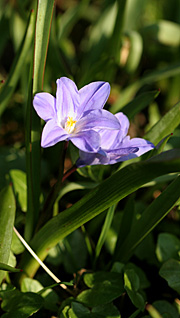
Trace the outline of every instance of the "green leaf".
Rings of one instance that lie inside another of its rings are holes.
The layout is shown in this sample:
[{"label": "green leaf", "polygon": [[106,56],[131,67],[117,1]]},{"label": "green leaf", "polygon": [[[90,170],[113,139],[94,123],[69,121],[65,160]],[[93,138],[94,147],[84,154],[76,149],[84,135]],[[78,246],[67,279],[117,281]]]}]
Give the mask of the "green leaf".
[{"label": "green leaf", "polygon": [[14,272],[19,272],[23,270],[19,269],[18,269],[3,263],[0,263],[0,270]]},{"label": "green leaf", "polygon": [[36,24],[35,44],[34,61],[34,74],[33,89],[33,93],[37,93],[37,92],[42,90],[44,77],[44,71],[46,60],[48,46],[50,31],[52,17],[54,5],[54,0],[39,0],[38,3],[37,17]]},{"label": "green leaf", "polygon": [[171,21],[161,20],[151,25],[149,25],[145,26],[142,30],[142,33],[145,39],[147,39],[149,41],[155,41],[160,43],[164,45],[170,46],[177,47],[180,45],[180,36],[179,38],[180,30],[180,25]]},{"label": "green leaf", "polygon": [[[134,99],[121,109],[122,112],[127,115],[129,119],[133,118],[135,115],[146,107],[159,95],[160,91],[150,91],[141,94],[134,98]],[[120,110],[118,106],[118,104],[116,109],[113,105],[112,111],[113,109],[113,113],[115,113]]]},{"label": "green leaf", "polygon": [[175,307],[176,306],[174,306],[170,303],[167,301],[163,300],[160,300],[153,302],[153,306],[161,313],[159,314],[162,314],[164,318],[179,318],[179,316],[178,312]]},{"label": "green leaf", "polygon": [[156,250],[156,254],[160,262],[164,262],[171,258],[177,259],[178,261],[180,254],[180,241],[175,235],[168,233],[160,233],[158,237],[157,245]]},{"label": "green leaf", "polygon": [[180,181],[180,177],[177,177],[164,191],[161,195],[148,206],[139,219],[134,222],[133,226],[129,234],[117,252],[116,259],[121,261],[129,258],[132,254],[135,249],[138,245],[168,213],[172,208],[174,206],[180,195],[179,192]]},{"label": "green leaf", "polygon": [[40,147],[41,129],[41,122],[39,117],[36,113],[32,106],[32,93],[35,94],[43,89],[43,85],[47,52],[48,47],[51,23],[53,11],[54,4],[54,0],[39,0],[38,3],[35,33],[34,65],[33,66],[33,84],[32,81],[32,66],[31,69],[29,83],[29,90],[27,106],[26,122],[27,126],[26,144],[27,158],[27,175],[28,197],[28,207],[26,216],[25,235],[26,240],[29,241],[37,224],[39,212],[40,194],[40,169],[41,151]]},{"label": "green leaf", "polygon": [[124,276],[124,287],[126,290],[133,304],[138,308],[142,310],[143,310],[145,305],[145,301],[139,291],[140,285],[139,277],[138,276],[133,269],[129,269],[125,271]]},{"label": "green leaf", "polygon": [[[34,279],[29,278],[25,278],[22,283],[21,286],[21,291],[25,293],[29,292],[36,293],[40,295],[44,298],[44,307],[48,310],[57,311],[58,307],[57,308],[57,303],[59,299],[56,293],[50,288],[44,288],[40,282]],[[56,285],[58,285],[57,283]]]},{"label": "green leaf", "polygon": [[120,228],[118,230],[118,234],[116,243],[114,253],[114,259],[117,254],[117,252],[121,246],[127,236],[128,235],[132,225],[133,218],[135,205],[134,204],[134,200],[130,197],[125,206],[123,213],[122,219],[120,224]]},{"label": "green leaf", "polygon": [[110,207],[107,212],[104,224],[103,225],[99,238],[96,246],[95,253],[95,258],[97,259],[101,251],[103,245],[105,241],[107,236],[107,232],[108,232],[111,226],[112,221],[113,219],[116,206],[117,205],[114,205]]},{"label": "green leaf", "polygon": [[99,305],[103,305],[108,303],[120,296],[124,291],[122,275],[118,273],[110,272],[97,272],[93,274],[85,274],[84,276],[84,280],[87,286],[91,287],[91,289],[86,290],[82,292],[77,296],[77,301],[81,302],[89,307],[94,307]]},{"label": "green leaf", "polygon": [[4,311],[8,312],[0,317],[4,318],[27,318],[36,312],[40,309],[43,303],[43,299],[40,295],[33,293],[30,292],[26,293],[22,293],[17,290],[12,290],[14,291],[4,293],[4,298],[2,294],[3,301],[1,306]]},{"label": "green leaf", "polygon": [[91,189],[95,187],[97,184],[93,182],[69,182],[71,183],[67,183],[67,185],[65,185],[61,190],[60,188],[59,194],[57,199],[58,201],[66,194],[72,191],[77,190]]},{"label": "green leaf", "polygon": [[168,135],[171,134],[180,123],[180,102],[179,102],[174,106],[162,117],[160,121],[158,121],[144,137],[145,139],[149,140],[155,144],[156,145],[164,138]]},{"label": "green leaf", "polygon": [[124,106],[129,102],[130,102],[139,89],[144,85],[153,83],[154,82],[174,76],[180,74],[180,63],[175,63],[171,65],[160,69],[158,69],[153,71],[147,75],[139,79],[132,84],[131,84],[123,90],[122,90],[120,95],[119,97],[116,101],[111,108],[111,111],[114,113],[121,109]]},{"label": "green leaf", "polygon": [[176,260],[172,259],[166,261],[162,266],[159,272],[160,276],[164,278],[168,283],[169,286],[180,294],[180,262]]},{"label": "green leaf", "polygon": [[72,309],[69,310],[69,317],[74,318],[119,318],[121,317],[119,312],[117,309],[112,303],[105,305],[94,307],[93,307],[91,311],[86,307],[85,307],[81,304],[74,302],[72,302]]},{"label": "green leaf", "polygon": [[20,76],[22,72],[22,69],[24,65],[32,43],[34,27],[35,19],[35,14],[32,10],[29,20],[27,28],[23,40],[19,49],[17,53],[14,61],[9,74],[8,78],[5,83],[0,92],[0,115],[2,114],[6,107],[8,103],[10,98],[12,95],[14,91]]},{"label": "green leaf", "polygon": [[[98,186],[92,190],[79,201],[70,208],[50,220],[35,236],[31,242],[31,246],[42,259],[46,257],[49,248],[54,246],[63,238],[83,224],[87,222],[99,214],[131,193],[132,193],[138,189],[144,184],[154,179],[154,178],[167,173],[179,171],[180,154],[180,150],[170,150],[159,155],[145,162],[140,162],[129,165],[113,174],[111,177],[104,181]],[[33,275],[39,266],[35,260],[25,253],[24,260],[21,266],[29,275]],[[177,188],[175,185],[175,190],[171,198],[168,197],[170,201],[170,206],[175,203],[178,197]],[[149,221],[153,228],[163,216],[159,213],[155,222],[154,219]],[[176,181],[176,185],[179,185],[179,181]]]},{"label": "green leaf", "polygon": [[129,270],[130,269],[132,270],[138,275],[139,279],[140,289],[144,289],[149,287],[150,286],[150,282],[148,281],[146,276],[144,272],[141,268],[137,266],[133,263],[127,263],[125,266],[125,270]]},{"label": "green leaf", "polygon": [[[0,222],[1,226],[0,235],[0,262],[3,263],[7,264],[9,259],[13,230],[14,221],[15,217],[15,209],[16,211],[15,205],[15,201],[13,193],[12,188],[13,187],[9,186],[5,188],[0,192]],[[0,282],[1,282],[4,276],[4,272],[2,270],[0,273]]]},{"label": "green leaf", "polygon": [[[125,49],[127,49],[127,42],[129,46],[129,51],[127,59],[124,66],[126,70],[128,73],[132,73],[135,72],[135,71],[139,65],[141,58],[143,50],[143,41],[141,35],[137,32],[133,30],[134,31],[126,31],[124,38],[125,45]],[[122,52],[123,54],[123,49]]]},{"label": "green leaf", "polygon": [[20,170],[12,169],[14,170],[10,170],[10,175],[13,185],[16,197],[18,201],[23,212],[26,212],[27,210],[27,191],[26,176],[25,172],[24,172]]}]

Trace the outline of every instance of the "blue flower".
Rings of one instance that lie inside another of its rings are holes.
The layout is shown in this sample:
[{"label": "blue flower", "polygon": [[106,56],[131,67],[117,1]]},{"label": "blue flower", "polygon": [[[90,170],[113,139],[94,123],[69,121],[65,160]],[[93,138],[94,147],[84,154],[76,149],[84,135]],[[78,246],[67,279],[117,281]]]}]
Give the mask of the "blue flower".
[{"label": "blue flower", "polygon": [[107,111],[102,109],[108,98],[110,91],[110,85],[106,82],[94,82],[89,84],[78,90],[74,82],[66,77],[62,77],[56,81],[57,87],[56,98],[48,93],[37,93],[34,98],[33,105],[37,113],[46,123],[42,132],[41,145],[43,147],[47,147],[52,146],[61,141],[66,140],[71,140],[74,145],[84,152],[98,152],[100,145],[100,136],[98,131],[102,129],[111,130],[120,130],[120,123],[114,115]]},{"label": "blue flower", "polygon": [[121,130],[108,131],[103,129],[99,131],[101,138],[101,145],[99,151],[96,153],[89,153],[81,151],[79,153],[79,158],[76,163],[77,167],[82,167],[88,165],[94,165],[101,164],[105,165],[114,164],[118,162],[125,161],[133,158],[138,157],[154,148],[154,145],[150,142],[144,139],[140,138],[131,138],[127,135],[129,127],[129,121],[127,117],[121,112],[120,112],[115,115],[119,122],[121,126]]}]

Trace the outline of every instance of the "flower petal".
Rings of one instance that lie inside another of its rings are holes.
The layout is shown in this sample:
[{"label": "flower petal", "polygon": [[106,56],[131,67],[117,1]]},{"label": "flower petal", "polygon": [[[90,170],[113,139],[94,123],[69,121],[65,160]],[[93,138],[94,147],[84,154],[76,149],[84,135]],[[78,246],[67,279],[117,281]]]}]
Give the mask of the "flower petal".
[{"label": "flower petal", "polygon": [[126,115],[124,115],[121,111],[114,116],[118,119],[121,128],[118,130],[111,130],[111,132],[108,130],[103,130],[103,129],[99,131],[101,138],[101,148],[108,150],[109,149],[118,148],[118,147],[121,143],[123,139],[126,135],[128,133],[129,125],[129,121]]},{"label": "flower petal", "polygon": [[110,92],[110,87],[109,83],[100,81],[99,81],[88,84],[79,90],[80,100],[80,107],[82,112],[89,110],[96,109],[102,109],[107,100],[109,96]]},{"label": "flower petal", "polygon": [[120,113],[115,114],[116,118],[119,120],[121,127],[121,133],[123,139],[127,134],[129,129],[129,125],[130,125],[129,121],[126,115],[125,116],[122,112],[118,112]]},{"label": "flower petal", "polygon": [[76,118],[77,107],[79,106],[79,97],[78,90],[74,82],[66,77],[62,77],[56,81],[57,85],[56,100],[56,106],[59,122],[61,122],[67,119],[67,117],[73,117],[73,119],[77,119]]},{"label": "flower petal", "polygon": [[33,105],[38,115],[45,121],[47,121],[53,118],[55,118],[54,117],[56,113],[56,101],[55,97],[48,93],[37,93],[34,97],[33,101]]},{"label": "flower petal", "polygon": [[91,129],[97,129],[95,130],[102,129],[120,129],[120,124],[118,120],[113,114],[108,111],[104,110],[97,110],[99,109],[95,110],[84,112],[82,118],[77,122],[76,127],[77,132]]},{"label": "flower petal", "polygon": [[145,153],[155,148],[155,147],[151,142],[146,140],[142,138],[131,138],[133,139],[128,138],[126,138],[130,136],[125,137],[122,143],[122,148],[127,147],[138,147],[139,149],[137,153],[135,154],[138,156],[140,156]]},{"label": "flower petal", "polygon": [[42,134],[41,142],[41,146],[44,148],[49,147],[54,145],[60,141],[66,140],[67,139],[69,135],[65,133],[64,129],[63,129],[57,125],[56,121],[53,119],[51,120],[49,120],[45,125]]},{"label": "flower petal", "polygon": [[89,165],[94,165],[105,164],[107,165],[109,161],[109,159],[105,156],[102,155],[98,153],[89,153],[81,151],[79,151],[79,157],[77,161],[76,162],[76,166],[79,167],[83,167]]},{"label": "flower petal", "polygon": [[99,149],[100,141],[100,137],[98,133],[95,131],[92,130],[88,131],[81,131],[80,133],[76,134],[70,136],[69,140],[71,140],[74,145],[81,150],[87,152],[97,152]]}]

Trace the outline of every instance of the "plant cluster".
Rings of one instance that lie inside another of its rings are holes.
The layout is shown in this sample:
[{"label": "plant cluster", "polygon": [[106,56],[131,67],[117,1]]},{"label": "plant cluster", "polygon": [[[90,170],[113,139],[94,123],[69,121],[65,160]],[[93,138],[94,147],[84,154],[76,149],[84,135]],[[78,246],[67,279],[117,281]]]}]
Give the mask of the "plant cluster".
[{"label": "plant cluster", "polygon": [[0,11],[0,306],[1,318],[55,317],[67,318],[180,318],[180,175],[180,97],[179,92],[180,70],[180,7],[179,0],[170,3],[166,0],[153,1],[147,0],[65,0],[26,0],[8,1],[2,0]]}]

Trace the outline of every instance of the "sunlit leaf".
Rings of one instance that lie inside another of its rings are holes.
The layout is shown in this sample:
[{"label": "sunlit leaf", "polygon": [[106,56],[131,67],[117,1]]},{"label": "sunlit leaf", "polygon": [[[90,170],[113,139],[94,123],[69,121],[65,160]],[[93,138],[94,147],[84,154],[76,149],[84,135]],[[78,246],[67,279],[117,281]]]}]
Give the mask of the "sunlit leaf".
[{"label": "sunlit leaf", "polygon": [[[47,251],[49,248],[54,246],[63,238],[83,224],[90,220],[112,205],[116,203],[129,194],[132,193],[138,189],[144,184],[154,179],[154,178],[167,173],[179,171],[180,154],[180,150],[172,150],[163,153],[146,162],[141,162],[130,165],[122,169],[114,174],[91,191],[78,202],[66,211],[62,212],[47,223],[37,234],[31,243],[31,245],[36,252],[42,259],[47,255]],[[27,253],[22,264],[25,266],[27,272],[32,276],[38,267],[37,262],[31,258],[31,259]],[[179,196],[178,187],[179,181],[179,177],[170,190],[170,193],[173,192],[169,199],[166,206],[170,208],[177,200]],[[164,205],[158,204],[158,210],[160,205],[163,209],[157,214],[156,212],[156,220],[153,218],[149,224],[150,228],[153,228],[161,219],[166,214],[168,210],[163,210],[165,206]],[[142,239],[142,234],[138,229],[137,232]],[[133,239],[132,246],[136,245]],[[142,224],[143,230],[145,230],[144,224]]]},{"label": "sunlit leaf", "polygon": [[[10,250],[12,238],[14,221],[15,217],[15,201],[13,193],[12,188],[13,187],[9,186],[5,188],[0,192],[0,222],[1,226],[0,235],[0,262],[6,264],[8,263],[9,258],[10,254]],[[2,270],[0,273],[0,282],[1,282],[4,276],[4,272]]]}]

